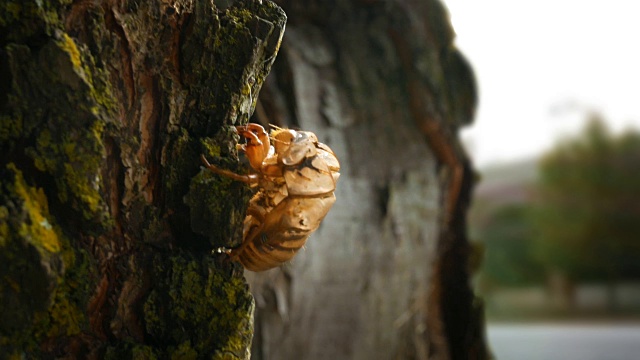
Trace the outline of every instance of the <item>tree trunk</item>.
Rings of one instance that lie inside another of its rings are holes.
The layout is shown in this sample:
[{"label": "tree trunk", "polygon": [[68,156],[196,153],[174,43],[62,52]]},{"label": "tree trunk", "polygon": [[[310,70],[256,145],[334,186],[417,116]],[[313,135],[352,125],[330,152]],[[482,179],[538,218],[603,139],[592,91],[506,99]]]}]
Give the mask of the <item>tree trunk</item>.
[{"label": "tree trunk", "polygon": [[251,0],[223,1],[178,0],[168,1],[30,1],[3,1],[0,12],[0,358],[185,358],[248,359],[252,332],[253,301],[239,267],[209,254],[212,248],[237,246],[240,241],[249,189],[200,169],[200,153],[224,167],[239,170],[235,145],[238,140],[230,125],[246,122],[253,111],[257,95],[278,50],[286,18],[281,9],[269,1]]},{"label": "tree trunk", "polygon": [[253,359],[483,359],[488,357],[484,343],[482,309],[470,289],[467,262],[469,251],[465,227],[465,213],[469,202],[473,173],[458,140],[458,128],[471,122],[476,100],[473,75],[466,61],[452,45],[453,35],[446,12],[438,1],[283,1],[279,2],[289,17],[281,52],[260,95],[254,121],[313,131],[336,152],[341,162],[341,175],[336,192],[337,202],[317,232],[311,235],[304,250],[289,265],[263,273],[247,275],[257,304]]},{"label": "tree trunk", "polygon": [[[62,1],[8,1],[0,5],[0,342],[0,358],[19,356],[30,358],[249,358],[253,303],[239,266],[209,253],[212,248],[238,246],[249,192],[245,186],[206,172],[198,166],[201,152],[218,165],[241,173],[231,125],[247,122],[280,45],[286,15],[277,6],[260,0]],[[470,197],[472,172],[456,136],[459,127],[471,121],[475,100],[472,73],[453,45],[445,10],[436,1],[351,1],[281,2],[292,20],[276,70],[260,97],[255,119],[312,130],[335,150],[343,165],[335,206],[303,251],[289,266],[250,276],[257,305],[254,359],[444,359],[485,358],[481,314],[469,286],[464,216]]]}]

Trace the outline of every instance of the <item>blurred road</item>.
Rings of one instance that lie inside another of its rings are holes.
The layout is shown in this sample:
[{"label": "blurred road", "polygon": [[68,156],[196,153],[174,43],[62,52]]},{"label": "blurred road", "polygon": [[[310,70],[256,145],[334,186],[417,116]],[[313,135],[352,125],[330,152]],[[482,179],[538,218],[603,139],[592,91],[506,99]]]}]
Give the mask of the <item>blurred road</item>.
[{"label": "blurred road", "polygon": [[533,325],[521,324],[488,324],[488,339],[493,352],[497,360],[635,360],[640,359],[640,324],[537,324]]}]

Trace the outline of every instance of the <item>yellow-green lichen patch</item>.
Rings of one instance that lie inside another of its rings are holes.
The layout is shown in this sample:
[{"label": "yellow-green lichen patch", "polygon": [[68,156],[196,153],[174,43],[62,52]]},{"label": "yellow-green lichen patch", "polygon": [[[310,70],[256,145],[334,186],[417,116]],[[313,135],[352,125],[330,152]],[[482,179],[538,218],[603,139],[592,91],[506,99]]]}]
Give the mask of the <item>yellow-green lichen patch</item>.
[{"label": "yellow-green lichen patch", "polygon": [[166,331],[166,325],[163,318],[161,318],[161,310],[158,306],[163,300],[157,290],[153,290],[148,296],[143,306],[143,310],[146,328],[148,333],[153,334],[157,336],[162,336]]},{"label": "yellow-green lichen patch", "polygon": [[153,338],[153,342],[166,344],[166,351],[173,356],[182,356],[198,358],[211,357],[217,353],[237,354],[236,358],[246,358],[244,351],[249,347],[252,336],[252,322],[253,300],[242,277],[229,275],[229,270],[218,269],[212,259],[208,257],[198,260],[185,253],[178,253],[168,258],[159,256],[154,260],[155,275],[158,280],[156,287],[145,301],[143,308],[147,333]]},{"label": "yellow-green lichen patch", "polygon": [[8,1],[2,3],[2,7],[0,7],[0,11],[2,11],[2,16],[0,16],[0,26],[5,26],[10,23],[21,18],[22,8],[21,4],[19,2],[15,2],[10,0],[6,0]]},{"label": "yellow-green lichen patch", "polygon": [[171,360],[194,360],[198,359],[198,354],[192,347],[190,341],[185,341],[176,348],[171,354]]},{"label": "yellow-green lichen patch", "polygon": [[77,334],[81,331],[81,326],[84,321],[85,316],[84,315],[75,303],[71,302],[64,291],[68,289],[58,289],[52,305],[48,312],[50,319],[48,323],[49,326],[46,332],[46,337],[69,336]]},{"label": "yellow-green lichen patch", "polygon": [[142,345],[138,345],[133,347],[131,354],[132,354],[132,359],[147,360],[155,360],[158,358],[153,348],[149,346]]},{"label": "yellow-green lichen patch", "polygon": [[69,56],[75,70],[80,71],[82,63],[81,58],[80,52],[73,39],[65,33],[60,34],[61,40],[58,42],[61,49],[65,51]]},{"label": "yellow-green lichen patch", "polygon": [[16,195],[23,199],[23,205],[28,215],[28,220],[22,223],[19,230],[19,236],[26,239],[30,240],[32,244],[39,248],[41,248],[50,253],[58,253],[60,250],[60,241],[49,220],[48,202],[42,189],[35,189],[26,185],[21,174],[12,163],[7,166],[11,170],[16,171],[17,177],[14,189]]},{"label": "yellow-green lichen patch", "polygon": [[65,267],[64,277],[58,279],[58,285],[55,290],[53,301],[46,311],[40,312],[34,320],[33,337],[40,342],[52,338],[69,337],[79,334],[88,328],[88,320],[84,309],[95,286],[96,279],[95,272],[95,267],[85,250],[70,249],[68,242],[64,241],[63,246],[62,257]]},{"label": "yellow-green lichen patch", "polygon": [[6,144],[10,144],[10,140],[16,139],[22,134],[23,130],[23,125],[21,117],[13,117],[6,115],[0,115],[0,143]]},{"label": "yellow-green lichen patch", "polygon": [[9,212],[7,206],[0,206],[0,248],[4,247],[7,243],[10,234],[9,223],[8,225],[9,217]]},{"label": "yellow-green lichen patch", "polygon": [[215,141],[212,140],[214,139],[208,138],[201,138],[200,141],[201,145],[205,151],[204,152],[205,156],[208,158],[212,158],[219,157],[221,154],[221,148],[219,142]]},{"label": "yellow-green lichen patch", "polygon": [[12,344],[9,349],[18,349],[29,357],[39,358],[40,345],[45,339],[76,335],[87,327],[87,320],[83,310],[94,287],[95,278],[89,256],[82,250],[74,250],[49,212],[47,197],[42,190],[30,185],[23,174],[15,165],[11,163],[0,171],[0,232],[4,235],[0,245],[0,294],[0,343]]},{"label": "yellow-green lichen patch", "polygon": [[158,359],[158,352],[151,346],[129,343],[119,343],[113,346],[108,346],[105,350],[103,358],[107,360],[133,359],[140,360],[154,360]]},{"label": "yellow-green lichen patch", "polygon": [[[29,47],[15,46],[7,47],[11,84],[6,107],[0,111],[0,117],[10,119],[8,130],[0,129],[0,137],[20,136],[26,140],[26,153],[33,161],[36,168],[48,174],[57,187],[53,191],[60,201],[88,221],[80,222],[81,226],[93,229],[104,229],[110,226],[109,213],[101,195],[101,168],[105,158],[103,135],[105,127],[115,111],[111,94],[104,73],[95,66],[93,59],[85,47],[80,46],[64,32],[56,31],[54,38],[47,42],[35,53]],[[23,131],[20,135],[15,135],[18,127]]]},{"label": "yellow-green lichen patch", "polygon": [[48,208],[48,201],[42,189],[37,189],[26,184],[21,172],[16,167],[11,163],[7,165],[7,169],[15,174],[15,182],[7,185],[9,190],[22,201],[22,206],[26,214],[26,219],[20,223],[18,230],[18,236],[27,241],[32,245],[44,252],[54,254],[59,252],[61,247],[60,240],[49,219],[51,219]]},{"label": "yellow-green lichen patch", "polygon": [[64,246],[62,237],[49,212],[47,199],[43,191],[28,184],[22,173],[13,163],[0,169],[0,227],[4,237],[0,243],[0,310],[0,343],[7,343],[16,349],[36,348],[37,343],[33,333],[34,326],[40,314],[46,311],[53,301],[55,290],[63,275],[64,269],[62,251]]},{"label": "yellow-green lichen patch", "polygon": [[70,4],[73,0],[49,0],[45,1],[31,0],[3,0],[0,4],[0,30],[9,41],[22,41],[40,32],[49,34],[57,28],[61,27],[61,18],[57,11],[59,9],[63,9],[65,5]]},{"label": "yellow-green lichen patch", "polygon": [[103,159],[104,150],[101,142],[103,123],[96,121],[88,128],[67,129],[63,134],[59,129],[42,129],[37,138],[35,149],[31,154],[34,159],[35,166],[40,170],[56,175],[55,181],[57,186],[59,199],[64,203],[68,203],[82,214],[85,219],[90,220],[100,219],[106,215],[100,191],[101,179],[99,170]]},{"label": "yellow-green lichen patch", "polygon": [[[238,6],[232,6],[223,10],[197,6],[194,16],[194,31],[189,38],[185,39],[184,47],[183,76],[187,79],[193,79],[194,91],[190,93],[186,103],[193,103],[202,116],[187,116],[182,122],[192,133],[202,133],[210,128],[211,124],[230,124],[248,120],[250,109],[241,109],[240,104],[253,93],[256,99],[260,84],[252,89],[256,82],[250,80],[255,68],[262,70],[264,61],[256,52],[260,47],[260,42],[251,31],[260,21],[251,10]],[[224,62],[225,66],[216,66]],[[215,25],[211,26],[212,17]]]},{"label": "yellow-green lichen patch", "polygon": [[172,134],[164,156],[166,160],[166,170],[163,175],[168,192],[168,202],[172,207],[176,207],[182,203],[182,198],[187,190],[190,177],[196,172],[200,163],[197,144],[189,135],[185,128],[181,128]]}]

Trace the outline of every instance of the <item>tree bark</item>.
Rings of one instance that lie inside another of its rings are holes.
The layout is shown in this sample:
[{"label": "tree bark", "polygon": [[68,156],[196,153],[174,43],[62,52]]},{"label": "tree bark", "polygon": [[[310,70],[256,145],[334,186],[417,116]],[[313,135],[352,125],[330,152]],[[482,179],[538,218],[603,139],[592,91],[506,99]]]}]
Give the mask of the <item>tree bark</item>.
[{"label": "tree bark", "polygon": [[286,18],[281,9],[269,1],[252,0],[86,1],[55,0],[51,1],[4,1],[0,9],[0,358],[185,358],[248,359],[252,332],[253,301],[239,267],[209,253],[212,248],[239,245],[249,189],[200,169],[200,153],[221,166],[240,171],[232,126],[249,120],[259,91],[278,50]]},{"label": "tree bark", "polygon": [[280,54],[259,98],[255,118],[257,122],[302,128],[314,132],[335,151],[341,162],[341,175],[336,192],[337,202],[317,232],[310,237],[304,250],[287,266],[264,273],[247,275],[257,304],[253,359],[486,359],[488,355],[483,336],[482,306],[471,291],[467,263],[470,251],[465,228],[465,213],[470,200],[473,172],[459,141],[458,128],[471,122],[476,102],[474,79],[470,67],[452,43],[453,35],[446,11],[438,1],[293,1],[278,1],[290,18]]},{"label": "tree bark", "polygon": [[[209,255],[212,248],[238,246],[250,191],[244,186],[200,169],[200,153],[221,167],[243,173],[235,148],[238,138],[230,126],[248,121],[281,42],[285,13],[270,2],[257,0],[58,1],[6,1],[0,7],[0,357],[55,358],[249,358],[253,303],[239,265],[226,262],[224,256]],[[476,102],[471,69],[452,43],[453,36],[444,9],[437,1],[351,1],[280,1],[292,21],[282,46],[284,50],[260,97],[255,120],[310,129],[335,150],[342,163],[336,206],[290,265],[261,274],[248,274],[258,306],[253,350],[255,359],[484,359],[487,354],[482,338],[481,309],[470,290],[464,217],[471,189],[472,171],[457,137],[459,127],[470,122]]]}]

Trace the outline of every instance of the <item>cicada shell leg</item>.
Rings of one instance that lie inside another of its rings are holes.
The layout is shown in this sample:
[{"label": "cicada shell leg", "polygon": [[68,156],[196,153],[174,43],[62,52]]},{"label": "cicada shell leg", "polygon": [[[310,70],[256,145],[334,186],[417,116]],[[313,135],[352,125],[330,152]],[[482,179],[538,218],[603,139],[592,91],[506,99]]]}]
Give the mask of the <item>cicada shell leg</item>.
[{"label": "cicada shell leg", "polygon": [[247,210],[247,214],[244,221],[243,238],[242,244],[237,248],[231,250],[230,257],[232,261],[237,261],[239,257],[245,250],[248,245],[263,229],[265,209],[254,204],[251,204]]},{"label": "cicada shell leg", "polygon": [[212,172],[220,175],[228,177],[234,180],[242,182],[250,185],[259,183],[259,176],[256,174],[241,175],[225,169],[221,169],[209,163],[205,156],[201,153],[201,159],[206,168]]},{"label": "cicada shell leg", "polygon": [[229,254],[232,261],[238,261],[239,257],[240,257],[249,245],[251,240],[257,236],[262,230],[262,225],[254,227],[249,230],[248,236],[244,238],[242,243],[238,248],[232,249]]}]

